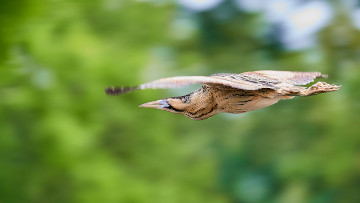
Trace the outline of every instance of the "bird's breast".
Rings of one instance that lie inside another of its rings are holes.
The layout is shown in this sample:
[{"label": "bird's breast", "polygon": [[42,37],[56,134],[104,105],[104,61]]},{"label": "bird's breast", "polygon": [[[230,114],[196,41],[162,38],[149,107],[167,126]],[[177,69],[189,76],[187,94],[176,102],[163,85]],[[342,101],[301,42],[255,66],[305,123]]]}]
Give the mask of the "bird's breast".
[{"label": "bird's breast", "polygon": [[234,92],[230,92],[226,94],[221,97],[217,98],[217,100],[219,112],[232,113],[243,113],[261,108],[263,108],[271,105],[277,103],[281,98],[282,100],[281,96],[279,96],[274,92],[264,92],[266,93],[259,91],[260,92],[252,91],[236,91]]}]

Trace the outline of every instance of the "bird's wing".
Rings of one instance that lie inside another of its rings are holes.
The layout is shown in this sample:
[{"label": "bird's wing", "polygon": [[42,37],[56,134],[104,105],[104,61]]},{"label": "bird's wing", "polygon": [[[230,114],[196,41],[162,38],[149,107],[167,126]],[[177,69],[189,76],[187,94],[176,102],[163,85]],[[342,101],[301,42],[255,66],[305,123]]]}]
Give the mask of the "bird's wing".
[{"label": "bird's wing", "polygon": [[239,74],[225,73],[216,74],[209,76],[183,76],[164,78],[160,79],[147,83],[142,84],[138,86],[132,87],[110,87],[106,89],[106,93],[110,95],[115,95],[120,94],[139,89],[146,89],[169,88],[176,88],[181,87],[192,84],[204,84],[222,86],[226,86],[238,89],[251,90],[256,90],[264,88],[274,89],[275,90],[280,88],[285,85],[303,85],[313,81],[317,77],[322,77],[321,73],[315,72],[302,72],[280,71],[256,71],[252,72],[247,72]]},{"label": "bird's wing", "polygon": [[282,71],[275,71],[267,70],[263,71],[246,72],[239,74],[225,73],[215,74],[210,77],[220,79],[220,78],[231,82],[239,84],[232,87],[243,89],[247,89],[242,87],[252,86],[251,90],[254,90],[264,88],[269,88],[275,90],[285,86],[294,85],[305,85],[309,83],[314,81],[315,78],[322,77],[328,77],[325,75],[323,75],[319,72],[304,72]]},{"label": "bird's wing", "polygon": [[262,70],[264,71],[260,71],[248,72],[242,73],[242,75],[246,75],[251,77],[260,78],[265,80],[274,81],[281,81],[281,82],[290,84],[295,85],[305,85],[309,83],[314,81],[314,79],[319,78],[327,78],[327,75],[324,75],[319,72],[304,72],[286,71],[282,71]]},{"label": "bird's wing", "polygon": [[106,88],[106,93],[110,95],[115,95],[124,93],[139,89],[146,89],[169,88],[177,88],[192,84],[198,84],[219,85],[248,90],[253,90],[260,89],[248,82],[234,81],[226,78],[214,76],[179,76],[177,77],[171,77],[159,79],[151,82],[142,84],[138,86],[132,87],[112,87]]}]

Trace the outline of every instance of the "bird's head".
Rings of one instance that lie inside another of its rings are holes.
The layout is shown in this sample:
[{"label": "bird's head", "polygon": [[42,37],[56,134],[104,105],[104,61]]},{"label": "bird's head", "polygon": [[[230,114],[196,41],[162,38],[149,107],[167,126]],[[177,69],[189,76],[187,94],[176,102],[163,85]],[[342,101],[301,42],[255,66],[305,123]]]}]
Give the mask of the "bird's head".
[{"label": "bird's head", "polygon": [[209,100],[199,97],[203,97],[196,92],[191,94],[179,97],[172,97],[150,102],[140,105],[142,107],[154,108],[167,111],[173,113],[182,114],[194,120],[202,120],[208,118],[217,113],[217,104],[215,107]]},{"label": "bird's head", "polygon": [[154,108],[167,111],[173,113],[183,114],[191,104],[187,102],[186,102],[180,97],[170,97],[172,98],[167,98],[155,101],[150,102],[140,105],[140,107]]}]

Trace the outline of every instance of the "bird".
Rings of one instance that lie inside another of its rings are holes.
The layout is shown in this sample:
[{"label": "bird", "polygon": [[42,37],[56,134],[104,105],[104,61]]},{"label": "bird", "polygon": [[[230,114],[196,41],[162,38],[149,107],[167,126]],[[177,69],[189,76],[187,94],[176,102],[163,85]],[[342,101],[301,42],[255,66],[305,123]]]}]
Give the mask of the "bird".
[{"label": "bird", "polygon": [[177,88],[193,84],[202,84],[202,88],[183,96],[171,97],[142,104],[140,107],[145,107],[159,109],[178,114],[182,114],[194,120],[204,120],[218,113],[243,113],[266,107],[274,104],[283,99],[291,99],[297,96],[310,96],[338,90],[340,86],[335,85],[324,82],[318,82],[307,88],[303,85],[313,82],[317,78],[327,78],[327,76],[318,72],[304,72],[286,71],[263,70],[259,71],[245,72],[239,74],[235,73],[219,73],[208,76],[180,76],[164,78],[136,86],[118,87],[120,86],[111,86],[104,89],[107,95],[118,95],[141,89]]}]

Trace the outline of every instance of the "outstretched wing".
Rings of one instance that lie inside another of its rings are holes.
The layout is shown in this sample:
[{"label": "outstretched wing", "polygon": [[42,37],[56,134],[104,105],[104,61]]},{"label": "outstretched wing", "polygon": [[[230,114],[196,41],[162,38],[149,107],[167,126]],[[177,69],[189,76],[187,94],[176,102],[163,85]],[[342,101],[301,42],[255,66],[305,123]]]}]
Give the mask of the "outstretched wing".
[{"label": "outstretched wing", "polygon": [[315,72],[302,72],[280,71],[255,71],[253,72],[247,72],[239,74],[224,73],[216,74],[209,76],[184,76],[164,78],[147,83],[142,84],[138,86],[132,87],[112,87],[106,88],[106,93],[110,95],[114,95],[121,94],[131,91],[139,89],[143,89],[172,88],[176,88],[181,87],[192,84],[202,84],[215,85],[226,86],[239,89],[250,90],[255,90],[264,88],[268,88],[276,90],[285,85],[303,85],[313,81],[317,77],[322,77],[321,73]]},{"label": "outstretched wing", "polygon": [[322,77],[328,77],[325,75],[323,75],[319,72],[303,72],[283,71],[279,71],[263,70],[265,71],[260,71],[246,72],[239,74],[225,73],[215,74],[210,77],[221,79],[221,78],[230,82],[239,83],[239,87],[236,88],[240,88],[245,85],[248,86],[252,86],[252,90],[264,88],[269,88],[275,90],[285,86],[294,85],[305,85],[311,82],[313,82],[315,78]]},{"label": "outstretched wing", "polygon": [[258,71],[241,73],[244,75],[249,75],[269,80],[279,80],[282,82],[294,85],[305,85],[309,83],[314,81],[314,79],[319,78],[327,78],[327,75],[324,75],[319,72],[305,72],[285,71],[280,71],[265,70],[261,71]]},{"label": "outstretched wing", "polygon": [[248,90],[254,90],[258,89],[251,84],[246,82],[242,83],[241,81],[232,81],[225,78],[220,77],[206,76],[180,76],[178,77],[172,77],[164,78],[147,83],[142,84],[138,86],[132,87],[110,87],[106,88],[106,93],[110,95],[114,95],[121,94],[131,91],[139,89],[147,89],[168,88],[177,88],[192,84],[198,84],[221,85],[236,88]]}]

